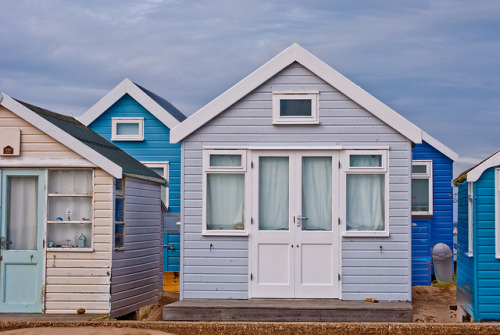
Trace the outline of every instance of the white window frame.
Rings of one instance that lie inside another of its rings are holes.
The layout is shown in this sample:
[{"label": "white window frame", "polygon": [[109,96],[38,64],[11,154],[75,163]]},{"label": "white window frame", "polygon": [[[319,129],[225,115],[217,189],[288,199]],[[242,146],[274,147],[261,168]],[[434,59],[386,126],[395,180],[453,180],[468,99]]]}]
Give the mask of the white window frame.
[{"label": "white window frame", "polygon": [[412,179],[427,179],[429,184],[429,211],[412,211],[412,216],[427,215],[433,215],[433,172],[432,167],[433,169],[433,164],[432,160],[414,160],[412,163],[412,169],[414,165],[422,166],[426,166],[426,173],[412,173]]},{"label": "white window frame", "polygon": [[468,252],[465,254],[469,257],[473,257],[473,226],[474,228],[473,219],[473,207],[474,201],[473,182],[468,182],[468,200],[467,198],[468,206]]},{"label": "white window frame", "polygon": [[[340,197],[341,201],[341,214],[342,236],[345,237],[389,237],[389,187],[388,150],[345,150],[344,155],[341,155],[341,189],[343,192]],[[347,231],[347,176],[351,174],[381,174],[385,176],[384,180],[385,184],[384,195],[384,230],[378,231]],[[381,155],[381,167],[350,167],[350,155]]]},{"label": "white window frame", "polygon": [[495,171],[495,257],[500,260],[500,240],[499,242],[500,236],[500,168],[496,168]]},{"label": "white window frame", "polygon": [[[319,91],[315,91],[313,92],[273,92],[272,99],[272,106],[273,124],[279,125],[280,124],[319,124]],[[311,100],[311,116],[282,116],[280,112],[280,100]]]},{"label": "white window frame", "polygon": [[164,172],[163,178],[167,181],[166,192],[165,206],[166,206],[168,210],[169,206],[169,188],[170,184],[169,177],[169,162],[167,161],[142,161],[141,163],[145,165],[146,167],[151,168],[163,168]]},{"label": "white window frame", "polygon": [[[111,141],[144,141],[144,117],[112,117],[112,134]],[[131,124],[134,123],[138,124],[139,133],[136,135],[117,135],[117,124],[127,123]]]},{"label": "white window frame", "polygon": [[[249,217],[248,210],[250,207],[251,198],[250,193],[251,188],[250,181],[247,171],[251,168],[247,166],[247,150],[205,149],[203,151],[203,171],[202,194],[202,235],[207,236],[248,236],[249,226]],[[239,174],[244,176],[244,230],[209,230],[207,227],[207,219],[206,215],[207,205],[207,176],[210,174]],[[210,155],[241,155],[241,166],[233,167],[225,167],[221,166],[213,167],[210,166]]]}]

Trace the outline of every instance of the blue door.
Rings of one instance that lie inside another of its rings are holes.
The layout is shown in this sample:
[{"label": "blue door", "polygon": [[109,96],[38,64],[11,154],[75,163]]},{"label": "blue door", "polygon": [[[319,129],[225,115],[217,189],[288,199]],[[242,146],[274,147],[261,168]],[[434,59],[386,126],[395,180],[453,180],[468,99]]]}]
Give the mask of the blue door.
[{"label": "blue door", "polygon": [[1,251],[0,272],[0,313],[41,313],[43,296],[42,285],[43,245],[43,221],[45,190],[44,170],[17,170],[5,169],[0,171],[1,210],[0,221],[0,247]]}]

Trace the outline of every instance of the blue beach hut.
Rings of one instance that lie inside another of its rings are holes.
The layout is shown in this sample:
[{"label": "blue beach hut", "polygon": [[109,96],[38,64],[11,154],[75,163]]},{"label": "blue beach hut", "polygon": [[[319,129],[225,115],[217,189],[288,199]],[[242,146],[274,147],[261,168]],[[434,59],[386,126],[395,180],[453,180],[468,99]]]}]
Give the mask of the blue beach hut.
[{"label": "blue beach hut", "polygon": [[500,236],[499,232],[500,226],[500,150],[471,169],[464,172],[454,180],[454,184],[459,188],[458,216],[457,261],[457,302],[459,306],[459,311],[462,316],[469,316],[475,321],[500,320]]},{"label": "blue beach hut", "polygon": [[152,92],[126,78],[79,118],[82,123],[132,156],[165,178],[168,182],[162,189],[162,199],[166,210],[164,224],[164,244],[168,246],[164,250],[164,271],[179,271],[180,258],[179,227],[176,223],[180,221],[180,154],[180,143],[170,144],[170,131],[187,117],[168,101]]},{"label": "blue beach hut", "polygon": [[432,247],[438,243],[444,243],[453,249],[453,189],[451,181],[453,177],[453,162],[458,160],[458,155],[439,141],[422,131],[423,142],[414,146],[412,159],[412,285],[430,285],[433,272],[431,253]]}]

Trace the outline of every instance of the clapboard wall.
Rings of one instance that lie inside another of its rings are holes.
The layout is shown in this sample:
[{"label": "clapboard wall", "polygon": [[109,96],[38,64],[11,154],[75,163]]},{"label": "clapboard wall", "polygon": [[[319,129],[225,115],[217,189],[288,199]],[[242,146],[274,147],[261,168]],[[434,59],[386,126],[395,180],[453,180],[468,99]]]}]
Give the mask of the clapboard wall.
[{"label": "clapboard wall", "polygon": [[113,251],[111,278],[111,316],[123,315],[136,310],[143,306],[156,302],[162,296],[162,275],[163,257],[162,234],[160,184],[130,177],[126,177],[124,182],[125,208],[124,247]]},{"label": "clapboard wall", "polygon": [[[342,298],[347,300],[373,297],[382,300],[411,300],[410,193],[411,142],[298,63],[293,63],[182,141],[183,182],[182,237],[183,250],[181,271],[182,275],[181,293],[183,299],[206,298],[219,298],[248,299],[248,269],[248,237],[214,237],[202,236],[202,146],[246,146],[250,145],[269,146],[283,145],[310,146],[389,146],[389,198],[390,206],[389,217],[390,237],[351,237],[342,239]],[[292,125],[272,126],[272,91],[293,91],[302,90],[319,91],[320,126]]]}]

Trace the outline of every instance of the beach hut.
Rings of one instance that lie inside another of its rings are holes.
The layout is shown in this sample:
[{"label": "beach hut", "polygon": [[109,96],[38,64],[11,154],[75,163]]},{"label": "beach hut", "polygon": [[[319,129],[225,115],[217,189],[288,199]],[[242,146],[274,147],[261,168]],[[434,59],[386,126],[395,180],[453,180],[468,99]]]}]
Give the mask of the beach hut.
[{"label": "beach hut", "polygon": [[412,285],[430,285],[433,272],[433,265],[431,255],[432,248],[438,243],[446,243],[453,251],[453,188],[451,182],[453,178],[453,163],[458,160],[458,155],[452,150],[425,132],[422,132],[423,142],[414,146],[412,157],[412,194],[411,198],[412,214]]},{"label": "beach hut", "polygon": [[173,144],[169,143],[170,135],[170,130],[184,120],[186,116],[165,99],[126,78],[102,98],[79,118],[82,123],[162,176],[167,180],[167,184],[162,187],[162,200],[166,207],[164,226],[164,260],[163,271],[179,271],[180,257],[180,238],[179,234],[180,208],[180,144]]},{"label": "beach hut", "polygon": [[82,312],[89,314],[109,314],[114,317],[126,314],[157,301],[162,295],[161,185],[165,182],[163,178],[70,116],[61,115],[14,99],[2,93],[0,97],[0,229],[1,233],[0,300],[0,313],[51,313],[62,314]]},{"label": "beach hut", "polygon": [[453,181],[458,188],[458,226],[457,247],[457,301],[462,317],[470,316],[475,321],[500,320],[500,190],[500,152],[497,152],[476,166],[464,172]]},{"label": "beach hut", "polygon": [[[384,301],[411,301],[411,219],[412,145],[422,143],[423,135],[420,129],[297,44],[288,48],[174,128],[171,133],[171,142],[182,141],[181,244],[181,303],[194,299],[190,306],[204,306],[203,299],[262,299],[329,298],[359,301],[369,298]],[[185,318],[172,310],[164,309],[164,319]]]}]

